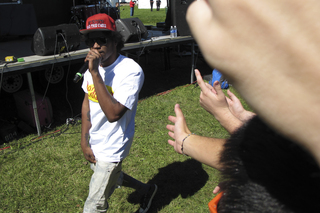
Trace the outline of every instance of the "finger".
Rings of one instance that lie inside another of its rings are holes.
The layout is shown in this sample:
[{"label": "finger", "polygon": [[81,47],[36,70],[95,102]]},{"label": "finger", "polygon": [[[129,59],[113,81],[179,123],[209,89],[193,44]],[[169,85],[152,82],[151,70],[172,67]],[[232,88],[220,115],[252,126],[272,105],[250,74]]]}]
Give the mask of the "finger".
[{"label": "finger", "polygon": [[91,163],[95,163],[96,161],[95,160],[95,156],[93,155],[89,155],[89,160]]},{"label": "finger", "polygon": [[95,156],[93,155],[91,155],[91,158],[94,162],[95,160]]},{"label": "finger", "polygon": [[91,157],[87,156],[85,157],[87,161],[90,161],[88,162],[93,163],[93,159],[92,161]]},{"label": "finger", "polygon": [[85,154],[86,159],[91,162],[95,161],[95,157],[92,151],[88,152]]},{"label": "finger", "polygon": [[216,89],[215,91],[214,87],[207,83],[205,83],[206,87],[212,92],[215,94],[217,94]]},{"label": "finger", "polygon": [[234,95],[228,88],[227,93],[230,97]]},{"label": "finger", "polygon": [[234,102],[228,97],[226,97],[226,98],[228,105],[230,105]]},{"label": "finger", "polygon": [[169,123],[166,127],[168,130],[173,132],[174,130],[174,125],[169,125]]},{"label": "finger", "polygon": [[174,149],[177,153],[182,154],[180,148],[178,148],[175,141],[169,140],[168,139],[168,144],[170,144]]},{"label": "finger", "polygon": [[220,81],[215,81],[213,85],[213,87],[215,90],[218,96],[225,96],[221,88],[221,86],[219,82]]},{"label": "finger", "polygon": [[229,90],[227,90],[227,93],[232,101],[238,100],[238,98]]},{"label": "finger", "polygon": [[206,87],[205,82],[204,82],[200,72],[198,69],[195,69],[195,73],[197,80],[197,82],[201,89],[202,90],[206,89]]},{"label": "finger", "polygon": [[177,118],[182,118],[180,117],[184,118],[184,116],[181,109],[180,108],[179,104],[176,104],[175,107],[175,111]]},{"label": "finger", "polygon": [[169,133],[168,131],[168,135],[173,139],[175,139],[175,137],[174,132],[170,131]]},{"label": "finger", "polygon": [[217,185],[213,191],[214,194],[218,193],[220,191],[220,187],[218,186]]},{"label": "finger", "polygon": [[97,56],[101,55],[100,54],[99,51],[95,49],[91,49],[90,51],[92,55]]},{"label": "finger", "polygon": [[177,118],[174,116],[170,116],[172,115],[168,116],[168,120],[174,123],[175,123]]},{"label": "finger", "polygon": [[210,85],[210,84],[205,82],[205,86],[209,89],[211,89],[209,90],[213,89],[212,85]]},{"label": "finger", "polygon": [[96,163],[96,161],[97,160],[93,159],[92,158],[91,163]]},{"label": "finger", "polygon": [[168,141],[168,145],[169,144],[174,147],[175,145],[175,141],[169,139]]}]

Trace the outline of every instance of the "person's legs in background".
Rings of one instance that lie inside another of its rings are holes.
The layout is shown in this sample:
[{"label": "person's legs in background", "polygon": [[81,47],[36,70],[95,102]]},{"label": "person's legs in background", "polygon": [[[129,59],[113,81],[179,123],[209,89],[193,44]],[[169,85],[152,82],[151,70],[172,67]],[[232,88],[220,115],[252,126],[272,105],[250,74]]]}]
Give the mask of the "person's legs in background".
[{"label": "person's legs in background", "polygon": [[133,16],[134,14],[134,7],[131,7],[130,10],[130,16]]}]

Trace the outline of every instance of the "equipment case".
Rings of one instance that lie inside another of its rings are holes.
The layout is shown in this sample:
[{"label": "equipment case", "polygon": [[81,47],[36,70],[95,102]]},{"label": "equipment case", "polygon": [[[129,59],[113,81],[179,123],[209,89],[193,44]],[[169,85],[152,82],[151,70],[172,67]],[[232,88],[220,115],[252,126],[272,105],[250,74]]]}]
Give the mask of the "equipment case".
[{"label": "equipment case", "polygon": [[[36,124],[34,116],[34,112],[32,103],[31,94],[29,90],[25,90],[14,93],[14,98],[18,112],[18,114],[19,118],[23,120],[28,124],[33,127],[36,127]],[[48,97],[45,97],[43,101],[42,102],[43,97],[35,92],[35,97],[37,105],[37,108],[40,125],[40,127],[49,125],[52,121],[53,116],[51,103]]]}]

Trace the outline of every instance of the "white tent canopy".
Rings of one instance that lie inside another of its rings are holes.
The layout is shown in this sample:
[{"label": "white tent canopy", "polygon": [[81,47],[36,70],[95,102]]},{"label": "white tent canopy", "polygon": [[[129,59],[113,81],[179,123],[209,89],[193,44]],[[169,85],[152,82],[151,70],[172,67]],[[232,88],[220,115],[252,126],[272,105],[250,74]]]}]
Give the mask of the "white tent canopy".
[{"label": "white tent canopy", "polygon": [[[149,9],[151,8],[150,4],[150,0],[137,0],[138,8],[141,9]],[[167,5],[167,0],[161,0],[160,8],[165,8]],[[154,0],[153,7],[153,11],[156,11],[156,0]]]}]

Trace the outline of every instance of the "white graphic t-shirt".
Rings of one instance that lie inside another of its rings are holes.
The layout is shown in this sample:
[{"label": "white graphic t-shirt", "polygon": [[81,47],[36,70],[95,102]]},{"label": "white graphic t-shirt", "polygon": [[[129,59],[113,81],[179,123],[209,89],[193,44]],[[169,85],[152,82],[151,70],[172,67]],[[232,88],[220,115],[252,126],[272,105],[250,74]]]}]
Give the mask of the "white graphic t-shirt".
[{"label": "white graphic t-shirt", "polygon": [[87,70],[84,75],[82,87],[85,93],[88,93],[90,110],[91,127],[89,132],[90,136],[89,142],[95,156],[99,161],[112,162],[118,162],[124,159],[128,154],[133,140],[135,128],[135,118],[138,100],[138,96],[144,81],[144,74],[141,67],[133,60],[121,55],[120,54],[116,61],[112,65],[103,68],[99,67],[100,74],[105,83],[106,87],[111,95],[121,104],[128,108],[127,112],[116,122],[110,123],[102,110],[98,101],[90,72]]}]

